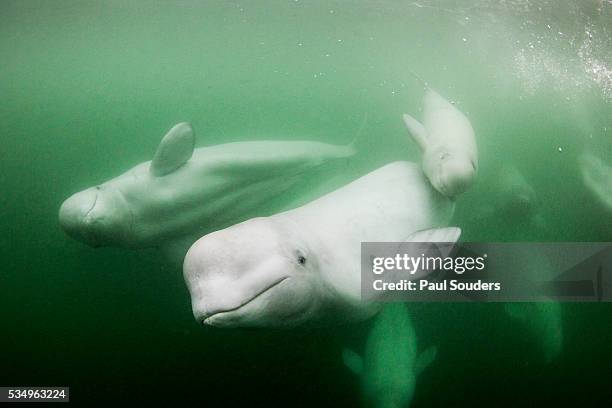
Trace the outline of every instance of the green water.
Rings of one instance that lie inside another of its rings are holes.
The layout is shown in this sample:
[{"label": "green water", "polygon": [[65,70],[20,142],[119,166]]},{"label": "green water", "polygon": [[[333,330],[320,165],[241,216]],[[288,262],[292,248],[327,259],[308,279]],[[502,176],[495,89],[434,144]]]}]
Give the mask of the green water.
[{"label": "green water", "polygon": [[[169,267],[155,250],[92,249],[66,237],[58,227],[57,208],[70,194],[118,175],[135,164],[150,159],[161,136],[172,124],[187,120],[195,126],[199,145],[241,140],[315,140],[345,144],[358,134],[362,151],[356,168],[365,171],[394,160],[420,160],[419,152],[403,128],[401,113],[418,113],[423,87],[410,72],[416,73],[468,115],[476,131],[481,161],[478,183],[458,201],[455,223],[464,229],[463,241],[612,241],[612,215],[583,186],[576,160],[584,149],[594,150],[606,160],[612,151],[612,5],[607,1],[232,1],[10,1],[0,1],[0,295],[0,385],[71,385],[73,402],[180,401],[179,406],[218,406],[259,403],[313,406],[354,406],[359,403],[358,380],[341,364],[340,351],[343,346],[362,347],[369,324],[313,330],[275,331],[216,330],[199,328],[191,314],[189,298],[179,271]],[[535,343],[494,304],[423,304],[412,307],[420,345],[438,345],[438,360],[419,379],[413,406],[511,406],[605,402],[610,400],[609,373],[612,366],[611,308],[604,304],[563,304],[564,342],[563,354],[551,364],[544,364]],[[546,227],[540,230],[513,228],[514,221],[478,218],[480,204],[489,200],[495,185],[494,169],[502,162],[516,165],[539,194]]]}]

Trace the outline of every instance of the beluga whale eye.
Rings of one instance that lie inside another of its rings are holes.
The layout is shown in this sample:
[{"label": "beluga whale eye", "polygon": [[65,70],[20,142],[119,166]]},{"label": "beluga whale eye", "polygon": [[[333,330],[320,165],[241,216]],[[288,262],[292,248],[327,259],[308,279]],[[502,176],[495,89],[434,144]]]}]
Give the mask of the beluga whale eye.
[{"label": "beluga whale eye", "polygon": [[306,258],[301,251],[297,250],[296,253],[297,261],[299,265],[305,265],[307,260],[306,259]]}]

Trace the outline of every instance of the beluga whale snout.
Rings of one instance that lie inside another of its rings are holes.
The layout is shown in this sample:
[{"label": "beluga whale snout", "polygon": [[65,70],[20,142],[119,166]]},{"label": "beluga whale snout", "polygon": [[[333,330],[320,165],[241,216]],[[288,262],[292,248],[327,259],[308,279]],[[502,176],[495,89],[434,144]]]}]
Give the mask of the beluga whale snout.
[{"label": "beluga whale snout", "polygon": [[[437,159],[439,168],[436,172],[436,177],[432,183],[443,194],[449,197],[454,197],[468,190],[472,184],[476,170],[475,166],[472,162],[461,157],[452,156],[448,153],[441,153]],[[435,166],[435,163],[430,163],[429,167]],[[429,160],[432,160],[430,156]]]},{"label": "beluga whale snout", "polygon": [[61,228],[71,237],[93,247],[105,246],[112,242],[125,237],[125,233],[131,222],[129,211],[122,201],[114,192],[105,190],[103,186],[96,186],[77,193],[68,198],[61,206],[59,212],[59,220]]}]

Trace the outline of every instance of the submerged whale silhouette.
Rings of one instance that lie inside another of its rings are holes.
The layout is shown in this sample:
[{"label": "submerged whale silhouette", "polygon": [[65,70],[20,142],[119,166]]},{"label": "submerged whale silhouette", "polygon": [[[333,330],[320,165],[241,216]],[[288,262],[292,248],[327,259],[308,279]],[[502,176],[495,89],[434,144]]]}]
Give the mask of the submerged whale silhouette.
[{"label": "submerged whale silhouette", "polygon": [[409,406],[413,397],[418,375],[433,362],[437,354],[437,349],[433,346],[418,354],[416,334],[406,305],[402,303],[391,303],[386,305],[378,315],[368,336],[363,357],[351,350],[345,348],[342,354],[343,362],[349,369],[360,377],[362,395],[365,405],[380,408],[404,408]]},{"label": "submerged whale silhouette", "polygon": [[[527,229],[541,230],[547,225],[542,212],[542,205],[541,200],[536,190],[528,181],[520,170],[514,165],[510,163],[503,163],[494,173],[491,179],[490,199],[485,202],[475,211],[474,220],[485,220],[490,223],[500,224],[511,224],[523,232]],[[508,229],[507,225],[503,226]]]}]

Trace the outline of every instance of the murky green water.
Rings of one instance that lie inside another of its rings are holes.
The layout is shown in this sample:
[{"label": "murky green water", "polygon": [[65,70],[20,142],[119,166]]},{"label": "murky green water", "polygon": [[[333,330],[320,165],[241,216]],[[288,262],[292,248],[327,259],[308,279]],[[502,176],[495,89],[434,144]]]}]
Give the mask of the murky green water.
[{"label": "murky green water", "polygon": [[[416,73],[468,114],[477,133],[481,162],[478,184],[458,200],[455,223],[464,229],[463,241],[611,241],[612,213],[590,195],[581,179],[576,158],[587,148],[607,159],[612,151],[612,4],[608,1],[246,1],[242,2],[148,1],[4,1],[0,3],[0,304],[0,385],[70,385],[72,400],[94,402],[159,400],[213,406],[259,402],[313,406],[353,406],[359,403],[358,380],[341,365],[340,350],[345,345],[361,348],[369,324],[320,330],[256,331],[202,329],[193,319],[182,276],[152,250],[91,249],[64,236],[57,222],[58,207],[70,194],[114,176],[151,157],[161,136],[174,122],[192,121],[200,146],[238,140],[318,140],[341,144],[352,140],[358,132],[362,153],[354,169],[356,175],[396,159],[420,160],[420,154],[402,126],[401,113],[418,113],[423,87],[410,72]],[[413,406],[519,406],[533,404],[610,402],[609,374],[612,358],[609,305],[563,304],[565,346],[559,359],[544,365],[534,342],[494,304],[421,304],[413,307],[420,345],[438,344],[439,359],[420,377]],[[534,229],[511,219],[481,216],[482,204],[492,200],[501,163],[514,164],[538,194],[545,227]]]}]

